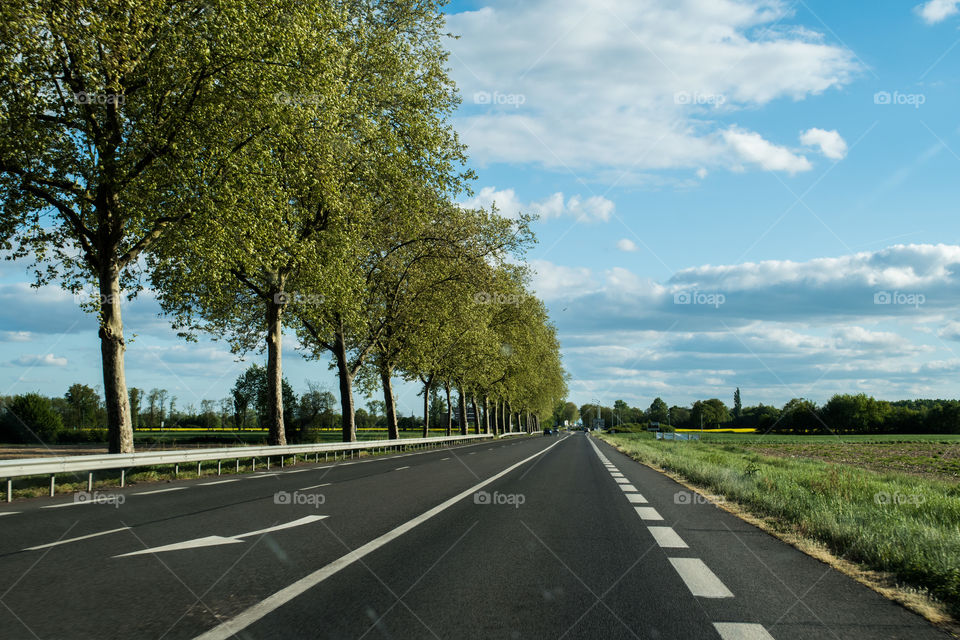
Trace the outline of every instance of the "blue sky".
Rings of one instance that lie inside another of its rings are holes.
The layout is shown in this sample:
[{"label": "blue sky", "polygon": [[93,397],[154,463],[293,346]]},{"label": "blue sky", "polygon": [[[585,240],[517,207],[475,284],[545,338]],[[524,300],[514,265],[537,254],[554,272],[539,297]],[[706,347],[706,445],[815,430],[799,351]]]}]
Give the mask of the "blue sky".
[{"label": "blue sky", "polygon": [[[451,69],[464,97],[455,121],[478,175],[469,205],[497,204],[504,216],[527,210],[542,215],[535,227],[540,243],[528,256],[537,273],[534,283],[559,329],[574,402],[625,400],[646,407],[657,394],[674,405],[713,395],[728,401],[739,385],[745,404],[781,403],[798,395],[822,402],[835,392],[864,392],[885,398],[956,397],[960,357],[960,216],[956,216],[960,167],[960,14],[957,1],[852,3],[701,0],[492,0],[450,3],[448,28],[462,38],[451,42]],[[98,384],[100,373],[95,319],[79,312],[71,297],[52,289],[30,290],[23,264],[0,264],[0,393],[34,390],[60,395],[73,380]],[[147,296],[126,308],[126,331],[139,334],[127,350],[129,384],[171,389],[181,406],[225,395],[241,367],[221,342],[178,342]],[[286,374],[300,392],[310,378],[336,389],[325,363],[303,361],[290,338]],[[407,415],[420,404],[413,387],[400,386],[400,407]]]}]

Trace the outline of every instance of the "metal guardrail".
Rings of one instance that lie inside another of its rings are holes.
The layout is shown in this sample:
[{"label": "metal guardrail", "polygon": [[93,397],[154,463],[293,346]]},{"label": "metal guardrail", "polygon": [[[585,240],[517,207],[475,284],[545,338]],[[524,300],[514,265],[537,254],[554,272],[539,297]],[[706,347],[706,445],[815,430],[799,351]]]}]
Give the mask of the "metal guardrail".
[{"label": "metal guardrail", "polygon": [[[282,467],[285,456],[305,456],[314,455],[317,463],[322,452],[326,461],[333,452],[335,460],[339,453],[355,452],[369,450],[423,448],[444,444],[453,444],[480,439],[492,438],[494,434],[470,434],[446,437],[416,438],[298,445],[153,451],[128,454],[107,454],[18,459],[0,461],[0,478],[6,478],[7,502],[12,502],[12,479],[17,478],[50,475],[50,496],[55,494],[55,474],[88,472],[88,491],[92,491],[93,471],[121,470],[120,486],[124,487],[126,470],[131,468],[174,464],[178,470],[180,464],[197,462],[199,472],[203,461],[217,461],[219,476],[222,460],[236,460],[238,471],[241,459],[251,459],[255,471],[257,458],[266,458],[269,470],[271,457],[280,456]],[[523,432],[507,435],[528,435]]]}]

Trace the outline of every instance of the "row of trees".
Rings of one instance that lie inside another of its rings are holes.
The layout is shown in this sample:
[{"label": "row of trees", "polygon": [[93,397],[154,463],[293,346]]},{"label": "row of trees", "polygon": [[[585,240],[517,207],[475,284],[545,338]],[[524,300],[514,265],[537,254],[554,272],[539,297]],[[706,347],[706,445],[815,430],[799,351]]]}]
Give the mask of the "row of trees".
[{"label": "row of trees", "polygon": [[793,398],[781,407],[761,404],[743,407],[740,402],[740,392],[737,388],[732,408],[718,398],[696,401],[690,407],[670,406],[658,396],[647,409],[631,407],[621,400],[616,401],[613,407],[599,407],[595,404],[578,407],[570,403],[556,405],[554,421],[582,419],[584,424],[591,425],[599,415],[607,427],[622,424],[638,424],[648,428],[652,423],[684,428],[751,428],[774,433],[810,434],[815,433],[960,433],[960,400],[925,399],[894,401],[878,400],[865,394],[837,394],[821,405],[805,398]]},{"label": "row of trees", "polygon": [[491,211],[467,211],[452,204],[470,181],[464,149],[448,121],[460,98],[447,73],[441,0],[302,0],[156,3],[146,2],[27,0],[0,10],[0,178],[0,238],[14,259],[33,259],[38,284],[56,281],[77,295],[92,291],[85,306],[98,315],[110,451],[132,452],[132,415],[124,368],[125,338],[120,306],[148,281],[181,335],[194,340],[201,331],[225,338],[236,353],[267,350],[265,403],[271,443],[284,445],[291,412],[284,390],[281,357],[285,327],[310,357],[331,360],[338,373],[343,440],[356,440],[354,387],[381,388],[391,437],[399,435],[391,381],[396,375],[424,384],[424,433],[430,424],[429,400],[434,389],[457,393],[461,429],[468,400],[486,428],[498,429],[522,416],[532,426],[567,392],[556,336],[542,303],[528,293],[528,274],[515,264],[533,241],[528,219],[508,220]]}]

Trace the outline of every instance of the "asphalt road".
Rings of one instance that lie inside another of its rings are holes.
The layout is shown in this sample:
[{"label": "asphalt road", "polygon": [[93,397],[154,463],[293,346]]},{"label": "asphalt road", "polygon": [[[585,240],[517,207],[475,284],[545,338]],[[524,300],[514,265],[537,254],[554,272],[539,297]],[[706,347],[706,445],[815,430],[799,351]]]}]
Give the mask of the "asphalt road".
[{"label": "asphalt road", "polygon": [[857,639],[898,638],[918,640],[950,637],[912,613],[690,493],[681,486],[583,433],[565,436],[518,438],[333,465],[306,465],[263,473],[132,487],[100,496],[104,503],[77,503],[69,497],[33,500],[0,507],[0,638],[590,638]]}]

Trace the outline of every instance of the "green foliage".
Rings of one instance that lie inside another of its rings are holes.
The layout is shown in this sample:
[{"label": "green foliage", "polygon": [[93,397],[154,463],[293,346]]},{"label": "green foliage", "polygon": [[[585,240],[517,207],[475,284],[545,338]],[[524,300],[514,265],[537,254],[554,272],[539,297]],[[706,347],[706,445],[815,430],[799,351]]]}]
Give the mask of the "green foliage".
[{"label": "green foliage", "polygon": [[63,425],[60,415],[54,410],[49,399],[37,393],[29,393],[14,397],[5,404],[0,415],[0,441],[12,443],[37,444],[51,444],[56,442]]}]

